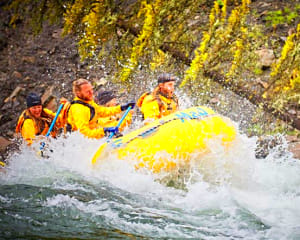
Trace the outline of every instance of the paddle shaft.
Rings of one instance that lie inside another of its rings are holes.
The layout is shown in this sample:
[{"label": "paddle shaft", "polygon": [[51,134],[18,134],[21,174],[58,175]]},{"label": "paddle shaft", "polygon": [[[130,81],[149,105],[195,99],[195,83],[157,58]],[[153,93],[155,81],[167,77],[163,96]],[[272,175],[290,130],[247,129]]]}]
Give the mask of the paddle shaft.
[{"label": "paddle shaft", "polygon": [[[118,127],[119,128],[123,121],[125,119],[132,107],[130,106],[129,106],[126,111],[121,118],[118,123],[116,127]],[[108,142],[114,135],[114,132],[111,132],[108,138]]]},{"label": "paddle shaft", "polygon": [[[65,104],[60,104],[60,105],[54,118],[52,122],[46,135],[44,136],[48,137],[50,134],[52,130],[59,115],[64,105]],[[44,148],[45,144],[43,141],[41,144],[40,150],[42,150]]]},{"label": "paddle shaft", "polygon": [[[97,160],[101,154],[103,150],[107,145],[112,137],[113,137],[114,133],[112,132],[109,136],[106,142],[99,147],[97,151],[94,155],[92,159],[92,164],[94,164],[98,161]],[[117,125],[117,127],[121,127],[120,126],[125,118],[128,114],[132,107],[130,105],[119,121]]]}]

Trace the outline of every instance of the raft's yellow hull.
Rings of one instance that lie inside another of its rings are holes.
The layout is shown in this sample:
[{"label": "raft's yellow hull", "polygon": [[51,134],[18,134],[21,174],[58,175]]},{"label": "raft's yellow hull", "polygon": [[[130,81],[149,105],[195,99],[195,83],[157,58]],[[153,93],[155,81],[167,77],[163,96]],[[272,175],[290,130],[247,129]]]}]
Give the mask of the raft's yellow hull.
[{"label": "raft's yellow hull", "polygon": [[236,137],[236,131],[233,125],[225,118],[217,114],[209,108],[205,107],[193,107],[188,109],[174,113],[168,116],[155,121],[122,137],[112,140],[109,144],[100,147],[98,152],[94,155],[93,163],[97,162],[107,154],[117,154],[119,159],[133,159],[137,161],[136,168],[145,167],[155,172],[169,171],[180,166],[187,164],[196,153],[198,157],[210,151],[206,143],[209,139],[218,138],[225,147],[228,147]]}]

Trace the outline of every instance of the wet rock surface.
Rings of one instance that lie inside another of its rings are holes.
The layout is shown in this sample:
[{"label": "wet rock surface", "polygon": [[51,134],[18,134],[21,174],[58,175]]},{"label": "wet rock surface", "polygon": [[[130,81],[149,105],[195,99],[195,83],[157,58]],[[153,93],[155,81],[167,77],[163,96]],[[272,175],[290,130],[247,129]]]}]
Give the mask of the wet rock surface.
[{"label": "wet rock surface", "polygon": [[[92,71],[88,65],[81,63],[77,50],[76,41],[73,37],[69,36],[64,38],[61,35],[62,30],[61,26],[50,26],[46,25],[43,31],[38,36],[33,36],[30,30],[18,25],[16,29],[8,27],[8,17],[1,17],[2,25],[6,26],[4,31],[8,40],[6,47],[1,50],[0,59],[0,86],[1,90],[0,101],[0,136],[8,138],[14,138],[13,134],[19,115],[26,107],[26,96],[31,92],[35,92],[42,96],[43,103],[46,105],[53,103],[53,98],[56,102],[63,96],[70,100],[72,99],[71,82],[77,78],[82,77],[99,81],[103,75],[103,71],[99,68]],[[5,14],[1,12],[0,17]],[[51,109],[55,110],[55,106]]]}]

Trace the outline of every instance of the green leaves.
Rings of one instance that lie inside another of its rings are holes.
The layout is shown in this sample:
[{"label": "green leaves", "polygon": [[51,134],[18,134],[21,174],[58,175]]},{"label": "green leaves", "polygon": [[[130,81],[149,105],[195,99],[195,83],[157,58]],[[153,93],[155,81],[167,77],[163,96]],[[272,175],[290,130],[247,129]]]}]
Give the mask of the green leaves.
[{"label": "green leaves", "polygon": [[276,28],[277,25],[282,24],[290,24],[295,21],[295,20],[300,18],[299,16],[300,4],[297,4],[294,9],[294,10],[289,9],[291,8],[286,7],[282,10],[272,11],[268,12],[266,17],[265,18],[266,22],[267,20],[267,25]]}]

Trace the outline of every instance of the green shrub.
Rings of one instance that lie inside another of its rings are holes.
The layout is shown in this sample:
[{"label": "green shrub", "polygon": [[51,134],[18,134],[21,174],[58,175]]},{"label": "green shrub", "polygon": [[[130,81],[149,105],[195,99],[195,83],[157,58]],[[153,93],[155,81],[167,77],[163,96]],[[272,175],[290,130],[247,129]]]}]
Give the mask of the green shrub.
[{"label": "green shrub", "polygon": [[265,19],[267,21],[267,25],[276,28],[277,25],[282,24],[290,24],[294,22],[300,16],[298,12],[300,11],[300,4],[297,4],[294,9],[294,10],[289,9],[291,8],[287,8],[287,7],[282,10],[272,11],[268,12],[268,13]]}]

